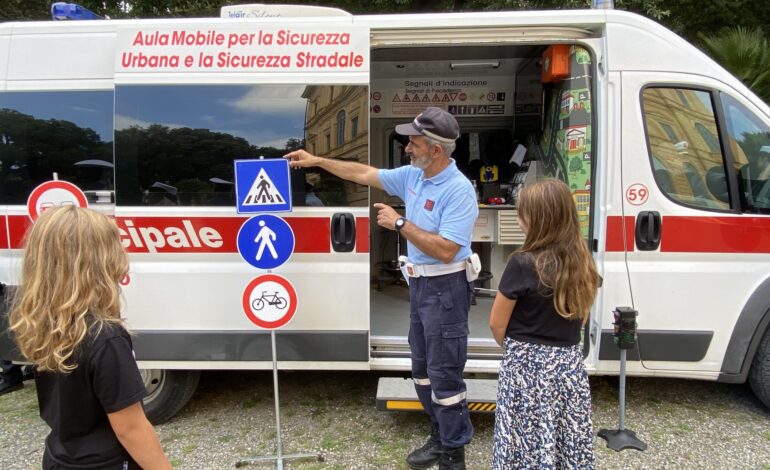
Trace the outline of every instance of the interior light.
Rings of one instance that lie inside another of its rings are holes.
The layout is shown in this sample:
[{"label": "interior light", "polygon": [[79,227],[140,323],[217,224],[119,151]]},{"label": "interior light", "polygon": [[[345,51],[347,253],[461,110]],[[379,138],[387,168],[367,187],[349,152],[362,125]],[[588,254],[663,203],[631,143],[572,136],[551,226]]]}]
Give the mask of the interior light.
[{"label": "interior light", "polygon": [[490,61],[488,62],[454,62],[450,63],[450,67],[452,70],[473,69],[497,69],[500,65],[500,61]]}]

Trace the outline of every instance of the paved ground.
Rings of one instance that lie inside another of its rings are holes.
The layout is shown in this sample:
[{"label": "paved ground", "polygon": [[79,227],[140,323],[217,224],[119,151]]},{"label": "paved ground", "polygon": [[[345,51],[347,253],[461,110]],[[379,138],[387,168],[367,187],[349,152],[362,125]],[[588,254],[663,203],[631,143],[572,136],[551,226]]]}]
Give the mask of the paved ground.
[{"label": "paved ground", "polygon": [[[646,453],[629,450],[619,453],[607,449],[603,440],[595,439],[598,469],[642,468],[671,469],[708,468],[731,469],[770,469],[770,414],[752,394],[748,386],[668,379],[629,379],[627,426],[650,446]],[[417,413],[382,413],[374,408],[377,374],[341,372],[281,372],[281,401],[284,454],[306,452],[322,454],[324,462],[287,462],[285,467],[311,469],[404,469],[403,458],[411,448],[421,445],[427,432],[426,418]],[[164,448],[177,469],[227,469],[242,457],[274,454],[275,426],[271,372],[210,372],[203,375],[199,389],[191,402],[172,421],[157,427]],[[38,417],[34,385],[29,382],[25,390],[0,397],[0,469],[38,469],[47,428]],[[617,427],[617,400],[616,379],[592,378],[595,430]],[[476,436],[468,449],[468,462],[471,469],[489,468],[492,438],[493,415],[473,415]],[[275,468],[274,465],[261,464],[250,468]]]}]

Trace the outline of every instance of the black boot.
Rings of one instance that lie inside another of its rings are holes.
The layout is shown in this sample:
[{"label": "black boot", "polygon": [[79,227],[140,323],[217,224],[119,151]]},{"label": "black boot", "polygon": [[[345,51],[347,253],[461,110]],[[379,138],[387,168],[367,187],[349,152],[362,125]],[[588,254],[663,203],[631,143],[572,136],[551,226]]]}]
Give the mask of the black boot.
[{"label": "black boot", "polygon": [[439,461],[439,470],[465,470],[466,468],[464,460],[465,455],[464,451],[464,447],[458,447],[456,448],[443,448],[443,452]]},{"label": "black boot", "polygon": [[420,470],[428,469],[429,468],[438,462],[442,455],[442,448],[439,431],[438,427],[434,426],[431,435],[423,446],[413,451],[408,455],[406,460],[411,469]]}]

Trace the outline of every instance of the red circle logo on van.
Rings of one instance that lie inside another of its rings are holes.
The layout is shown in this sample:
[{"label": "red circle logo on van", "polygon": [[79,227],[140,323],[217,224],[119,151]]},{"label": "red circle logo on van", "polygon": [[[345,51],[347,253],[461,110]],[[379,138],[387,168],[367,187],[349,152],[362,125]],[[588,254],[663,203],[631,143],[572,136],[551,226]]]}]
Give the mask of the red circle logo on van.
[{"label": "red circle logo on van", "polygon": [[54,207],[66,205],[72,205],[83,208],[88,207],[86,196],[78,187],[73,184],[66,181],[56,180],[42,183],[31,192],[27,202],[28,212],[30,218],[34,221],[46,210]]},{"label": "red circle logo on van", "polygon": [[625,193],[626,199],[630,204],[638,206],[644,204],[647,200],[649,196],[649,192],[645,185],[641,184],[634,184],[629,186]]}]

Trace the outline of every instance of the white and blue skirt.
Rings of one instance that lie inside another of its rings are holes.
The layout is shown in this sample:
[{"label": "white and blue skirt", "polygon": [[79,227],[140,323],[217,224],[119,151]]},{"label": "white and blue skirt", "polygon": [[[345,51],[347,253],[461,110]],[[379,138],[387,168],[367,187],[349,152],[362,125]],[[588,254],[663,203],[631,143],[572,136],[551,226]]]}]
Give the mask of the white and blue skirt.
[{"label": "white and blue skirt", "polygon": [[504,341],[504,356],[500,366],[495,425],[492,469],[497,470],[520,469],[594,469],[595,465],[590,388],[580,345],[560,347],[522,342],[506,337]]}]

